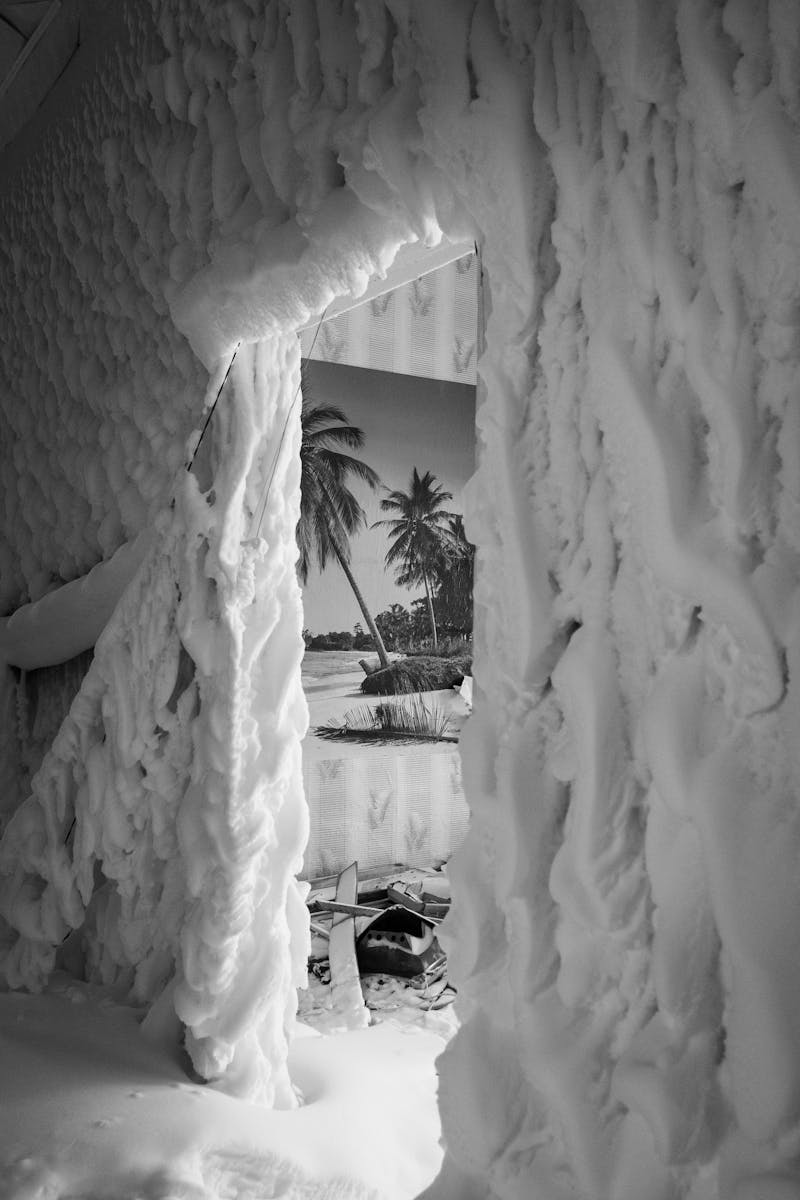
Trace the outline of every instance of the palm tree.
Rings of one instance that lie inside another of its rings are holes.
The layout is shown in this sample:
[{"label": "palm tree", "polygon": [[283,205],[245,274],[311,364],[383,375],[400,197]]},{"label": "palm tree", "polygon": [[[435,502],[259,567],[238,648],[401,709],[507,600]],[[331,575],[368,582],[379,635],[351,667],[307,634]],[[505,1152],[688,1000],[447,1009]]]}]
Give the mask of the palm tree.
[{"label": "palm tree", "polygon": [[381,665],[388,668],[389,661],[383,641],[354,577],[350,565],[350,538],[367,523],[364,510],[348,487],[347,478],[352,475],[374,488],[380,484],[379,476],[371,467],[341,449],[359,450],[364,442],[363,431],[349,423],[343,411],[334,405],[313,402],[304,379],[301,414],[301,495],[300,516],[296,533],[299,553],[297,569],[300,582],[305,584],[312,561],[322,571],[332,557],[337,561],[349,582],[371,634]]},{"label": "palm tree", "polygon": [[452,541],[447,550],[447,567],[439,572],[434,593],[434,609],[438,616],[440,624],[443,622],[465,635],[471,633],[473,624],[473,595],[475,548],[467,539],[462,516],[458,513],[448,522]]},{"label": "palm tree", "polygon": [[453,495],[435,483],[435,477],[429,470],[422,478],[415,467],[412,472],[408,494],[400,490],[390,491],[381,501],[381,511],[397,514],[374,524],[388,527],[392,541],[385,558],[386,565],[397,567],[396,582],[402,586],[424,584],[426,600],[434,650],[438,648],[438,638],[432,599],[432,585],[454,540],[449,526],[454,514],[444,509],[444,505]]}]

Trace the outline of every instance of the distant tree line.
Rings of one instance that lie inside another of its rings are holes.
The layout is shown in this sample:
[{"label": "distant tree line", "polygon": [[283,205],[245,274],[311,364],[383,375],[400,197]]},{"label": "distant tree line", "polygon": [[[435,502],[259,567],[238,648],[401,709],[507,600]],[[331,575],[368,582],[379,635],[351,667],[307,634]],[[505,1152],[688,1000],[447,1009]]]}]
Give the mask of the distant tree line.
[{"label": "distant tree line", "polygon": [[332,631],[322,634],[314,635],[307,629],[302,632],[307,649],[329,651],[333,650],[346,651],[375,651],[375,644],[371,635],[363,629],[360,623],[356,623],[352,631]]}]

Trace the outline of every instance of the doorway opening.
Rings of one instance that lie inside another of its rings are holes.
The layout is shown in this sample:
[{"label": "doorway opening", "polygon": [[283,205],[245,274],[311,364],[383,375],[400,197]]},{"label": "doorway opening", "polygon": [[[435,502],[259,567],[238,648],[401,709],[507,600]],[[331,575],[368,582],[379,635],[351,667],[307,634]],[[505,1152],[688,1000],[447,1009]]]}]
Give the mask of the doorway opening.
[{"label": "doorway opening", "polygon": [[[304,620],[303,687],[309,710],[309,729],[303,744],[303,779],[311,826],[302,876],[308,880],[312,943],[308,989],[300,993],[299,1019],[326,1033],[383,1023],[436,1028],[442,1046],[456,1028],[446,957],[436,932],[450,905],[447,862],[467,831],[468,811],[463,792],[458,739],[471,707],[472,549],[463,532],[464,489],[475,468],[475,429],[478,275],[476,248],[469,245],[438,250],[428,262],[418,257],[373,287],[357,304],[345,303],[302,332],[303,449],[311,457],[318,442],[367,467],[344,472],[343,482],[355,500],[358,515],[346,540],[346,570],[335,552],[302,561]],[[409,533],[412,510],[399,507],[403,495],[411,501],[415,478],[431,501],[430,558],[425,579]],[[351,944],[344,958],[331,943],[344,937]],[[434,1106],[427,1117],[438,1133],[438,1114]],[[369,628],[377,625],[381,652]],[[348,908],[341,887],[350,887]]]}]

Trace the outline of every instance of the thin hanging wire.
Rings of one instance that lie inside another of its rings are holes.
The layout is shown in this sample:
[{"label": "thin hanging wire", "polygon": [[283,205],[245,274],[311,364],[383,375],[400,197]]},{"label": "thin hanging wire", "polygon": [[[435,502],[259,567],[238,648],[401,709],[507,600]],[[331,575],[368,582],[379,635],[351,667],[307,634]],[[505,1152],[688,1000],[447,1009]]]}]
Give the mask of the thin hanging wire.
[{"label": "thin hanging wire", "polygon": [[[254,537],[258,539],[262,523],[265,515],[269,494],[290,421],[302,389],[302,367],[301,370],[301,379],[287,413],[277,448],[273,457],[269,473],[260,505],[260,513]],[[306,358],[308,361],[311,357],[321,328],[330,305],[327,305],[321,316]]]},{"label": "thin hanging wire", "polygon": [[217,392],[215,399],[209,411],[190,460],[186,465],[187,472],[191,471],[193,465],[201,444],[208,428],[221,395],[229,376],[238,351],[241,345],[241,339],[235,347],[224,377]]}]

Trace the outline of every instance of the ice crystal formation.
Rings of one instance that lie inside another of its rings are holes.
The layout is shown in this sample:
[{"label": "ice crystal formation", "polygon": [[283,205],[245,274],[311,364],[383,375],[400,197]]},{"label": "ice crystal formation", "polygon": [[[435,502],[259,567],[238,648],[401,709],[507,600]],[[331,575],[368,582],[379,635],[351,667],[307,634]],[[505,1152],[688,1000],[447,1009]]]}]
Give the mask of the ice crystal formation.
[{"label": "ice crystal formation", "polygon": [[[478,241],[485,275],[485,346],[479,363],[478,470],[470,486],[469,532],[477,544],[475,707],[462,748],[472,827],[452,866],[455,903],[447,941],[463,1025],[441,1060],[440,1108],[447,1159],[430,1196],[746,1200],[800,1196],[800,815],[798,594],[800,550],[800,20],[793,0],[540,0],[345,3],[125,1],[95,22],[53,105],[5,152],[0,193],[0,460],[2,604],[3,706],[2,972],[9,986],[39,987],[78,940],[87,973],[151,1003],[152,1025],[180,1018],[196,1071],[228,1089],[290,1104],[284,1057],[306,945],[296,874],[307,834],[298,749],[306,719],[299,681],[301,613],[293,567],[297,490],[297,331],[338,295],[361,292],[407,242]],[[18,697],[46,630],[51,664],[97,642],[92,665],[29,786],[23,789]],[[97,638],[87,584],[58,592],[126,545],[128,585]],[[229,382],[191,472],[184,468],[236,347]]]}]

